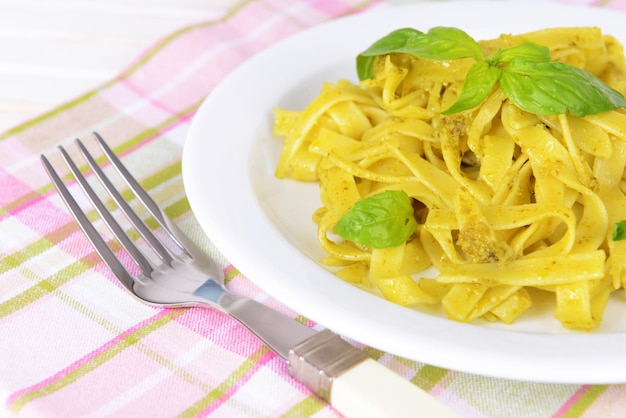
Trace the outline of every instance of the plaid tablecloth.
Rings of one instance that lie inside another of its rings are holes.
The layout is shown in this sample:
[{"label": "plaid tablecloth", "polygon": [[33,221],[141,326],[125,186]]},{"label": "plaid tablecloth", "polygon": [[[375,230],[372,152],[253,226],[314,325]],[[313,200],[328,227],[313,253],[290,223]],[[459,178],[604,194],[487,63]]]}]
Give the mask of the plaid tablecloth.
[{"label": "plaid tablecloth", "polygon": [[[230,288],[297,317],[266,294],[229,264],[204,236],[196,222],[185,197],[181,175],[181,154],[189,124],[203,99],[233,68],[264,48],[292,34],[329,19],[387,5],[377,0],[250,0],[239,3],[218,20],[183,28],[150,48],[116,78],[42,116],[0,135],[0,394],[4,412],[24,417],[87,417],[254,416],[333,417],[339,414],[287,374],[285,363],[236,322],[214,309],[156,309],[140,303],[125,293],[102,264],[66,210],[41,167],[38,156],[95,130],[104,136],[183,230],[223,264]],[[626,411],[626,385],[575,385],[543,384],[482,377],[413,362],[365,346],[367,353],[469,417],[622,416]],[[570,3],[626,10],[626,1],[577,0]]]}]

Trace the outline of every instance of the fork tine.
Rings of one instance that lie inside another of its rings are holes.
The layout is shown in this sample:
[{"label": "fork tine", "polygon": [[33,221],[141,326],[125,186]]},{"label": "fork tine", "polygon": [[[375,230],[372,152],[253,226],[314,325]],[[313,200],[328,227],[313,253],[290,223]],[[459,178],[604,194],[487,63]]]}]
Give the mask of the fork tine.
[{"label": "fork tine", "polygon": [[102,150],[112,164],[134,194],[143,204],[149,212],[177,246],[188,256],[194,258],[186,246],[179,237],[183,235],[176,232],[176,226],[172,223],[164,212],[134,177],[126,168],[104,140],[97,132],[92,132]]},{"label": "fork tine", "polygon": [[152,273],[153,269],[148,260],[139,250],[111,214],[94,191],[64,148],[59,145],[59,149],[66,164],[82,189],[102,219],[123,247],[131,256],[138,265],[143,273],[148,276]]},{"label": "fork tine", "polygon": [[108,267],[126,288],[134,294],[133,287],[133,279],[126,269],[103,239],[82,210],[58,174],[45,156],[41,154],[41,160],[48,175],[52,181],[55,187],[83,232],[90,242],[100,257]]},{"label": "fork tine", "polygon": [[164,264],[171,266],[173,259],[169,252],[157,238],[125,200],[106,175],[81,141],[77,138],[75,141],[88,164],[98,179],[108,192],[120,209],[139,233],[142,236]]}]

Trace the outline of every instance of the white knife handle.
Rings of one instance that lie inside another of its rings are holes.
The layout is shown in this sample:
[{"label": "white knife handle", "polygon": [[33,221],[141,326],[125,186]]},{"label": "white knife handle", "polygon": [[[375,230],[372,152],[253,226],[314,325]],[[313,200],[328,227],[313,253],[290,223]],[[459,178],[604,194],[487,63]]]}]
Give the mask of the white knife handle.
[{"label": "white knife handle", "polygon": [[334,408],[348,418],[355,417],[363,418],[374,417],[391,417],[395,418],[410,417],[414,418],[419,417],[437,418],[460,417],[460,415],[434,397],[369,357],[333,379],[330,397],[330,402]]},{"label": "white knife handle", "polygon": [[299,343],[290,350],[288,357],[289,373],[313,390],[320,396],[330,402],[333,407],[348,418],[395,418],[410,417],[447,418],[461,416],[440,401],[366,355],[329,330],[325,330]]}]

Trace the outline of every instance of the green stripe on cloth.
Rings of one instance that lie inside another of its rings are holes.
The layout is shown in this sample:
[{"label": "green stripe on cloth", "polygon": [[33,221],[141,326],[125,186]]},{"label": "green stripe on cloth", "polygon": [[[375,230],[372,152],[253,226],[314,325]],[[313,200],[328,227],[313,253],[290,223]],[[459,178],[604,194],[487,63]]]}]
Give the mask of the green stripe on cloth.
[{"label": "green stripe on cloth", "polygon": [[[189,408],[177,416],[180,418],[189,418],[194,417],[209,407],[212,403],[217,402],[223,397],[228,396],[228,392],[232,390],[236,384],[240,384],[245,375],[252,371],[260,360],[270,352],[269,347],[263,346],[251,354],[249,358],[245,359],[238,368],[237,368],[222,382],[214,389],[209,392],[202,398],[195,403]],[[217,404],[216,408],[220,406]]]},{"label": "green stripe on cloth", "polygon": [[49,193],[53,188],[52,184],[50,183],[37,191],[31,191],[16,199],[9,202],[4,206],[0,207],[0,217],[2,217],[8,213],[10,213],[26,205],[31,202],[38,200],[41,195],[44,194]]},{"label": "green stripe on cloth", "polygon": [[321,399],[314,396],[309,396],[298,403],[292,408],[282,415],[281,416],[285,418],[298,418],[311,416],[317,413],[327,406],[326,402],[322,401]]},{"label": "green stripe on cloth", "polygon": [[175,219],[187,213],[191,209],[187,198],[182,198],[172,204],[168,205],[165,212],[169,218]]},{"label": "green stripe on cloth", "polygon": [[37,281],[34,285],[0,304],[0,318],[3,318],[49,294],[80,274],[90,269],[96,265],[94,258],[91,254],[73,263],[61,270],[57,272],[51,277],[45,278]]},{"label": "green stripe on cloth", "polygon": [[178,162],[162,168],[162,169],[141,181],[142,186],[147,190],[150,190],[155,188],[167,181],[171,181],[172,179],[181,175],[181,170],[182,168],[180,160]]},{"label": "green stripe on cloth", "polygon": [[0,141],[24,131],[33,127],[44,121],[59,115],[70,109],[87,101],[97,95],[100,91],[105,89],[114,84],[117,80],[112,80],[107,82],[100,87],[84,94],[75,99],[60,106],[51,111],[29,120],[19,125],[0,134]]},{"label": "green stripe on cloth", "polygon": [[79,227],[72,223],[66,223],[50,232],[47,236],[31,243],[20,250],[16,252],[3,256],[0,260],[0,274],[3,274],[11,270],[27,264],[28,260],[49,250],[58,242],[64,239],[77,229]]},{"label": "green stripe on cloth", "polygon": [[563,418],[573,418],[582,416],[587,409],[594,403],[599,396],[607,390],[608,385],[595,385],[589,387],[576,401],[567,411],[563,416]]},{"label": "green stripe on cloth", "polygon": [[363,349],[363,351],[371,357],[376,360],[380,360],[385,354],[385,352],[368,346]]},{"label": "green stripe on cloth", "polygon": [[122,352],[126,349],[136,344],[145,337],[163,326],[182,314],[185,310],[170,310],[158,319],[143,326],[119,340],[113,345],[101,353],[81,364],[76,368],[68,372],[57,379],[39,389],[26,393],[17,399],[11,404],[10,408],[13,412],[17,413],[28,403],[56,392],[75,382],[83,376],[96,369]]},{"label": "green stripe on cloth", "polygon": [[234,267],[228,271],[225,275],[225,279],[224,277],[225,285],[235,277],[241,275],[241,273]]},{"label": "green stripe on cloth", "polygon": [[296,321],[302,324],[307,325],[310,321],[310,319],[302,315],[298,315],[293,319]]},{"label": "green stripe on cloth", "polygon": [[141,144],[146,140],[160,135],[167,128],[173,125],[183,119],[187,119],[194,115],[194,114],[203,102],[204,99],[196,102],[179,111],[176,112],[159,123],[144,130],[134,136],[123,143],[113,148],[114,152],[119,155],[131,148],[135,147]]},{"label": "green stripe on cloth", "polygon": [[431,390],[451,372],[449,370],[433,366],[428,365],[424,365],[419,371],[410,381],[423,389],[427,391]]}]

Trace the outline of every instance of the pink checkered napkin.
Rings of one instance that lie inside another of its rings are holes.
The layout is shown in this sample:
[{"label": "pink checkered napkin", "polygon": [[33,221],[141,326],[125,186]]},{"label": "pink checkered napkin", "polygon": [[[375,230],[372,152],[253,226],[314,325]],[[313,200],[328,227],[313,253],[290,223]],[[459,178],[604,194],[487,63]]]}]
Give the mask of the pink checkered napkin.
[{"label": "pink checkered napkin", "polygon": [[[202,100],[233,68],[258,51],[302,29],[339,16],[385,5],[375,0],[249,0],[228,11],[222,19],[185,28],[169,36],[141,56],[117,78],[36,119],[0,135],[0,383],[0,395],[6,410],[23,417],[88,417],[253,416],[334,417],[337,413],[287,374],[285,364],[240,325],[215,309],[157,309],[137,302],[123,291],[95,254],[64,207],[39,164],[40,153],[51,154],[57,144],[69,144],[74,137],[84,138],[97,129],[107,140],[181,228],[224,265],[229,286],[295,318],[299,316],[265,294],[224,260],[201,232],[185,198],[180,169],[181,150],[192,118]],[[606,386],[553,385],[495,379],[455,372],[407,360],[366,347],[367,353],[465,414],[476,417],[619,416],[626,407],[626,386]],[[599,6],[626,10],[625,1],[603,1]]]}]

